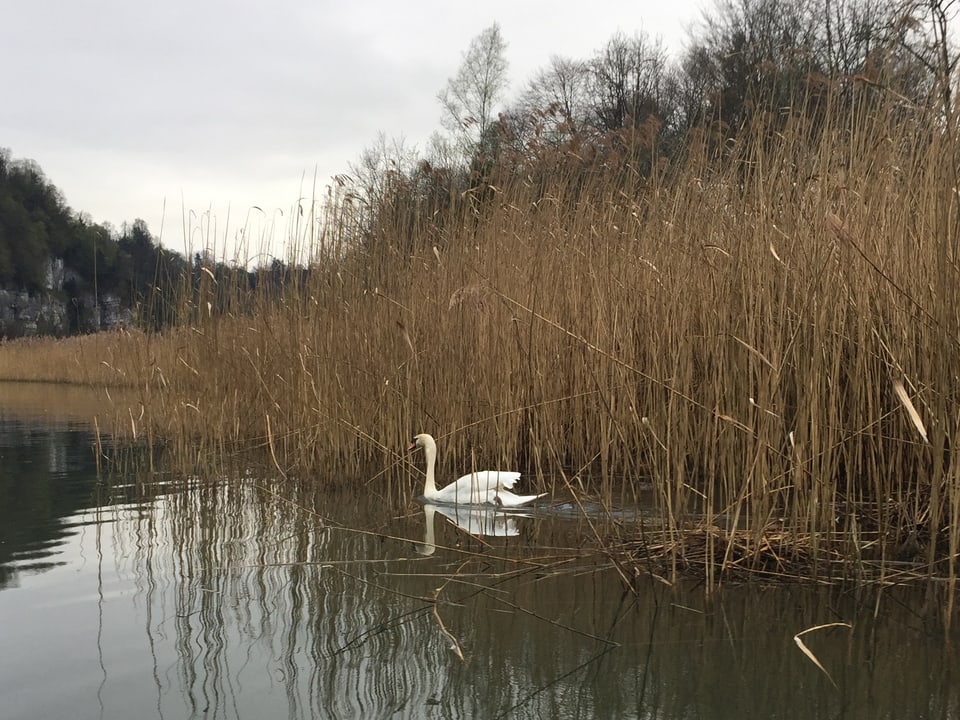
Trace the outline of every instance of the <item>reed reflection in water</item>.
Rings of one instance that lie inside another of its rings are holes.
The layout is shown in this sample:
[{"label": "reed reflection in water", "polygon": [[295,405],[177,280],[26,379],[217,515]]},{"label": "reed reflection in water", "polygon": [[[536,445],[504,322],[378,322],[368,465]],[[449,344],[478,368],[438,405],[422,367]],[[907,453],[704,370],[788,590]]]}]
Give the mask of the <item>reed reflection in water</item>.
[{"label": "reed reflection in water", "polygon": [[[50,570],[20,577],[20,587],[0,592],[4,647],[0,668],[0,695],[11,718],[82,717],[314,718],[319,717],[567,718],[648,716],[676,718],[957,717],[960,710],[960,662],[923,605],[939,602],[937,591],[889,590],[879,596],[799,587],[729,587],[709,602],[700,588],[682,591],[639,579],[636,594],[625,592],[618,577],[582,538],[589,536],[576,521],[544,515],[464,517],[428,507],[397,508],[381,499],[317,490],[317,483],[269,483],[252,479],[166,483],[148,498],[153,478],[131,478],[113,491],[120,502],[78,512],[70,521],[77,529]],[[855,627],[808,635],[807,642],[836,682],[837,688],[796,649],[792,635],[806,627],[837,620],[850,621]]]}]

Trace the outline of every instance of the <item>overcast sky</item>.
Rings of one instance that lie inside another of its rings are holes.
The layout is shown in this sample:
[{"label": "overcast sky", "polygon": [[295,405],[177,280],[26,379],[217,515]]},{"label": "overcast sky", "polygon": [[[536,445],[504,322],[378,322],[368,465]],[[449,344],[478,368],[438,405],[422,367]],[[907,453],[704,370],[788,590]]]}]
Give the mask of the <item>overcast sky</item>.
[{"label": "overcast sky", "polygon": [[496,21],[506,42],[512,97],[553,54],[584,60],[618,31],[659,37],[677,55],[707,0],[574,2],[529,0],[466,2],[278,0],[166,0],[162,2],[46,0],[5,1],[0,24],[0,144],[16,157],[36,160],[73,209],[114,225],[141,217],[166,246],[182,251],[202,245],[196,217],[211,218],[218,249],[231,243],[246,221],[254,235],[269,227],[269,216],[279,225],[304,191],[309,196],[315,172],[321,190],[383,132],[388,138],[405,137],[407,144],[422,147],[439,124],[440,108],[435,96],[457,69],[470,40]]}]

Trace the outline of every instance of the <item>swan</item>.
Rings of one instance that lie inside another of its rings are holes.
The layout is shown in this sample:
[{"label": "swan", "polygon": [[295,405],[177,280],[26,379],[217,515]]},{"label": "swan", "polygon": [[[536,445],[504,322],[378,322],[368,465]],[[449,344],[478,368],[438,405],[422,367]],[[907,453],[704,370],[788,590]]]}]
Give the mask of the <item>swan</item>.
[{"label": "swan", "polygon": [[545,494],[520,496],[510,492],[520,477],[520,472],[504,471],[480,471],[466,475],[438,490],[435,479],[435,467],[437,452],[436,442],[431,435],[423,433],[415,436],[409,450],[423,448],[426,459],[426,478],[423,495],[426,500],[432,503],[470,505],[492,504],[502,507],[517,507],[533,501]]}]

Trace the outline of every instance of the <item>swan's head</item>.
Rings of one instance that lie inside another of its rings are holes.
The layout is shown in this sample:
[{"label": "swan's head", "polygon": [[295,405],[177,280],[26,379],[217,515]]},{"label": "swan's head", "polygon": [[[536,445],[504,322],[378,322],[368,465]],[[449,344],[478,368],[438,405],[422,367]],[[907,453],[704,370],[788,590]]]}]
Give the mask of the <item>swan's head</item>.
[{"label": "swan's head", "polygon": [[412,442],[408,449],[410,452],[418,448],[422,448],[426,449],[431,447],[435,449],[436,445],[433,437],[426,433],[422,433],[413,437]]}]

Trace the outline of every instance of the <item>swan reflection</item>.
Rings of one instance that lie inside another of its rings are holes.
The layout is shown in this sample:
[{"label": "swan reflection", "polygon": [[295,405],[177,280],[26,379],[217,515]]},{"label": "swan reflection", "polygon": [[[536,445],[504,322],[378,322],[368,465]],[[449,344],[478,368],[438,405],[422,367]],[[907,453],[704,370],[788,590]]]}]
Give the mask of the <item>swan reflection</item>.
[{"label": "swan reflection", "polygon": [[414,549],[418,554],[429,556],[436,552],[435,529],[435,515],[439,513],[459,529],[471,535],[478,536],[508,537],[519,535],[517,517],[528,517],[528,515],[513,512],[507,513],[492,505],[480,506],[458,505],[436,505],[427,503],[423,505],[425,525],[424,540],[422,544],[415,544]]}]

